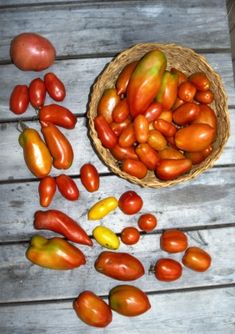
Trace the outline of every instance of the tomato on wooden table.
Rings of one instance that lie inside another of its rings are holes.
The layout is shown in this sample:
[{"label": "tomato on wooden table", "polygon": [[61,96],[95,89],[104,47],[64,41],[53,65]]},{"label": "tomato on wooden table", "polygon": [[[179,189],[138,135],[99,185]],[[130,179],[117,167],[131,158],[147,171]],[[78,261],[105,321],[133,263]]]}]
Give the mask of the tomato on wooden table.
[{"label": "tomato on wooden table", "polygon": [[169,258],[162,258],[157,261],[155,267],[155,275],[158,280],[168,282],[176,280],[180,278],[182,274],[182,268],[181,264],[177,261]]},{"label": "tomato on wooden table", "polygon": [[138,227],[142,230],[146,232],[150,232],[154,230],[157,225],[157,219],[153,214],[147,213],[149,214],[144,214],[139,217],[138,222]]},{"label": "tomato on wooden table", "polygon": [[9,103],[10,109],[13,113],[18,114],[22,114],[26,111],[29,104],[29,91],[27,85],[16,85],[13,90],[10,97],[10,101]]},{"label": "tomato on wooden table", "polygon": [[184,251],[188,246],[188,240],[186,234],[179,230],[173,229],[172,230],[168,230],[163,232],[160,238],[160,245],[161,249],[169,253],[176,253]]},{"label": "tomato on wooden table", "polygon": [[32,81],[31,82],[29,86],[29,96],[30,102],[33,107],[37,109],[43,106],[45,100],[46,94],[46,88],[45,84],[43,80],[39,78],[37,78]]},{"label": "tomato on wooden table", "polygon": [[126,244],[128,245],[132,245],[137,243],[139,241],[140,237],[140,232],[134,227],[125,227],[121,232],[121,241]]},{"label": "tomato on wooden table", "polygon": [[51,203],[56,191],[56,183],[55,178],[54,178],[50,176],[46,176],[40,180],[38,189],[40,200],[40,205],[44,207],[48,207],[50,204]]},{"label": "tomato on wooden table", "polygon": [[65,197],[68,200],[73,201],[77,200],[79,197],[80,193],[78,188],[75,182],[70,176],[63,174],[62,174],[56,177],[56,183],[60,192],[64,198]]},{"label": "tomato on wooden table", "polygon": [[44,80],[46,88],[46,89],[51,98],[55,100],[56,101],[63,101],[66,95],[66,92],[65,87],[62,81],[53,73],[48,73],[44,75]]},{"label": "tomato on wooden table", "polygon": [[126,214],[131,215],[136,213],[141,210],[141,209],[143,205],[143,201],[141,197],[134,191],[127,191],[120,196],[118,203],[119,208]]},{"label": "tomato on wooden table", "polygon": [[211,265],[211,257],[207,252],[202,249],[198,247],[189,247],[186,251],[182,259],[183,264],[187,267],[191,269],[199,272],[203,272],[207,270]]},{"label": "tomato on wooden table", "polygon": [[85,188],[90,192],[94,192],[98,190],[99,188],[100,180],[98,172],[95,166],[90,163],[86,163],[88,164],[85,164],[81,167],[80,172],[81,181]]},{"label": "tomato on wooden table", "polygon": [[42,107],[39,112],[39,121],[42,122],[47,122],[52,123],[61,127],[68,129],[73,129],[75,126],[77,122],[77,117],[68,109],[55,103],[48,105]]}]

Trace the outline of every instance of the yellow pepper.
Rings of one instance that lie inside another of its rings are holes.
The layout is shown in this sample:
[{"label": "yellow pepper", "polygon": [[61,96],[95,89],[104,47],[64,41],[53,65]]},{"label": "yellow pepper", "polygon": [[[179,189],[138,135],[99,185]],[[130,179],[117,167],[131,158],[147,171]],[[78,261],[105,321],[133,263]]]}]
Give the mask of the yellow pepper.
[{"label": "yellow pepper", "polygon": [[119,248],[120,244],[119,238],[118,237],[113,231],[108,228],[104,226],[97,226],[92,232],[93,236],[98,243],[102,246],[109,249],[115,250]]},{"label": "yellow pepper", "polygon": [[118,205],[118,200],[114,197],[108,197],[101,200],[95,204],[91,207],[88,213],[88,219],[91,220],[97,220],[101,219],[112,211],[116,209]]}]

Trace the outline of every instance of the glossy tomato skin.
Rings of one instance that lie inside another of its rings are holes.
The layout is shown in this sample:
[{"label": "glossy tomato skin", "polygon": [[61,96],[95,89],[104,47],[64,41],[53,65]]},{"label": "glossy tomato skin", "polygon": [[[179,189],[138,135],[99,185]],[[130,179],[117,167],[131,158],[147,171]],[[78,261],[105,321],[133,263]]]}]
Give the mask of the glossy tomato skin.
[{"label": "glossy tomato skin", "polygon": [[130,317],[139,315],[145,312],[151,308],[151,305],[147,296],[143,291],[136,287],[131,285],[119,285],[110,290],[109,295],[109,304],[112,309],[121,314],[125,316],[129,316]]},{"label": "glossy tomato skin", "polygon": [[207,105],[203,104],[199,104],[200,112],[198,116],[192,123],[197,124],[195,123],[200,123],[207,124],[216,130],[217,128],[217,118],[215,113],[214,110]]},{"label": "glossy tomato skin", "polygon": [[156,228],[157,224],[157,219],[153,214],[147,213],[149,214],[144,214],[139,217],[138,222],[138,227],[142,230],[146,232],[150,232],[154,230]]},{"label": "glossy tomato skin", "polygon": [[95,127],[96,130],[99,138],[104,147],[111,149],[112,148],[117,144],[117,137],[113,131],[110,127],[104,116],[100,115],[101,116],[97,116],[94,121]]},{"label": "glossy tomato skin", "polygon": [[146,116],[139,114],[141,115],[136,116],[133,123],[134,127],[134,131],[136,140],[140,143],[144,143],[147,141],[149,130],[149,123],[145,117]]},{"label": "glossy tomato skin", "polygon": [[126,172],[127,173],[140,179],[144,178],[147,174],[147,168],[145,165],[145,164],[138,160],[129,158],[124,160],[122,165],[121,167],[122,171]]},{"label": "glossy tomato skin", "polygon": [[68,109],[55,103],[48,105],[42,107],[39,112],[39,121],[42,122],[47,122],[52,123],[61,127],[68,129],[73,129],[75,126],[77,122],[77,117]]},{"label": "glossy tomato skin", "polygon": [[125,94],[127,89],[128,84],[131,76],[134,70],[135,69],[138,62],[139,61],[135,61],[131,63],[126,65],[122,71],[119,75],[117,80],[116,83],[116,87],[117,93],[118,95]]},{"label": "glossy tomato skin", "polygon": [[159,152],[159,156],[161,160],[168,159],[183,159],[186,157],[178,150],[170,147],[166,147],[166,148]]},{"label": "glossy tomato skin", "polygon": [[159,163],[160,159],[158,153],[147,143],[141,143],[143,144],[139,144],[136,148],[136,152],[139,158],[146,166],[149,170],[154,170]]},{"label": "glossy tomato skin", "polygon": [[109,249],[114,250],[118,249],[120,245],[120,242],[118,236],[110,229],[104,226],[100,225],[99,225],[95,227],[95,228],[92,232],[92,234],[95,239],[101,246]]},{"label": "glossy tomato skin", "polygon": [[207,148],[202,151],[194,152],[185,152],[185,157],[186,157],[192,161],[192,164],[196,164],[200,163],[206,159],[212,152],[213,150],[213,148],[210,144]]},{"label": "glossy tomato skin", "polygon": [[65,197],[68,200],[73,201],[78,200],[80,193],[78,188],[75,182],[70,176],[63,174],[62,174],[56,177],[56,183],[60,192],[64,198]]},{"label": "glossy tomato skin", "polygon": [[178,78],[178,74],[167,71],[166,70],[163,76],[162,81],[159,92],[158,93],[156,97],[156,101],[162,104],[163,109],[167,110],[171,109],[175,102],[177,95]]},{"label": "glossy tomato skin", "polygon": [[109,124],[110,127],[116,136],[119,137],[122,132],[131,122],[130,118],[126,118],[123,122],[120,123],[112,122]]},{"label": "glossy tomato skin", "polygon": [[187,102],[189,103],[185,103],[176,109],[173,113],[173,121],[179,125],[184,125],[189,123],[193,121],[199,116],[200,112],[200,108],[198,104],[191,102]]},{"label": "glossy tomato skin", "polygon": [[119,208],[126,214],[131,215],[136,213],[141,210],[141,209],[143,205],[143,201],[142,199],[136,192],[132,191],[127,191],[120,196],[118,203]]},{"label": "glossy tomato skin", "polygon": [[163,110],[159,117],[159,119],[162,119],[170,123],[172,122],[173,118],[172,116],[172,112],[168,110],[164,110],[164,112]]},{"label": "glossy tomato skin", "polygon": [[182,274],[182,267],[180,263],[172,259],[168,258],[162,258],[157,261],[155,267],[155,276],[158,280],[167,282],[174,281],[180,278]]},{"label": "glossy tomato skin", "polygon": [[214,99],[214,95],[212,91],[210,90],[206,91],[198,91],[195,95],[194,99],[199,102],[204,104],[208,104],[212,103]]},{"label": "glossy tomato skin", "polygon": [[154,128],[162,133],[164,136],[169,137],[174,136],[176,132],[176,128],[173,124],[168,122],[163,119],[158,119],[154,121]]},{"label": "glossy tomato skin", "polygon": [[199,272],[203,272],[205,271],[210,267],[211,263],[211,257],[207,252],[202,249],[198,247],[189,247],[186,251],[182,259],[183,264],[187,267],[191,269]]},{"label": "glossy tomato skin", "polygon": [[112,120],[117,123],[120,123],[126,120],[129,115],[129,107],[126,98],[124,99],[119,101],[115,107],[112,112]]},{"label": "glossy tomato skin", "polygon": [[88,214],[88,219],[91,220],[99,220],[101,219],[111,212],[116,209],[118,205],[118,201],[115,197],[111,196],[105,198],[100,200],[97,202],[89,209]]},{"label": "glossy tomato skin", "polygon": [[160,245],[161,249],[169,253],[176,253],[185,251],[185,250],[188,246],[188,240],[186,234],[179,230],[173,229],[172,230],[168,230],[163,232],[160,238]]},{"label": "glossy tomato skin", "polygon": [[190,170],[192,166],[192,163],[190,159],[183,158],[185,159],[167,159],[161,160],[159,164],[156,169],[156,174],[159,179],[164,180],[171,180],[175,179]]},{"label": "glossy tomato skin", "polygon": [[22,114],[26,111],[29,104],[29,94],[28,87],[25,85],[18,85],[16,86],[15,86],[11,94],[10,99],[10,109],[13,113],[18,114]]},{"label": "glossy tomato skin", "polygon": [[157,119],[160,115],[163,109],[161,104],[157,102],[152,102],[145,112],[144,111],[144,115],[148,122],[150,123]]},{"label": "glossy tomato skin", "polygon": [[118,280],[127,281],[135,280],[139,278],[144,275],[145,271],[143,266],[141,262],[135,257],[127,253],[105,251],[100,254],[95,262],[95,269],[99,272],[107,276]]},{"label": "glossy tomato skin", "polygon": [[51,203],[56,191],[56,183],[55,178],[54,178],[50,176],[46,176],[40,180],[38,189],[40,201],[40,205],[43,207],[48,207],[50,204]]},{"label": "glossy tomato skin", "polygon": [[124,160],[129,159],[134,160],[138,160],[138,157],[136,153],[135,154],[135,149],[132,147],[121,147],[120,145],[116,144],[110,151],[114,157],[118,160]]},{"label": "glossy tomato skin", "polygon": [[29,86],[29,96],[30,102],[33,107],[37,109],[43,106],[45,100],[46,94],[46,89],[44,81],[39,78],[37,78],[32,81],[31,82]]},{"label": "glossy tomato skin", "polygon": [[51,98],[55,100],[56,101],[63,101],[66,95],[66,92],[65,87],[63,83],[55,74],[50,72],[50,73],[45,74],[44,79],[46,89]]},{"label": "glossy tomato skin", "polygon": [[206,91],[210,88],[210,84],[209,80],[206,75],[205,73],[201,72],[196,72],[189,76],[189,81],[195,86],[197,90],[202,91]]},{"label": "glossy tomato skin", "polygon": [[196,88],[191,82],[187,81],[182,83],[181,83],[178,88],[178,97],[182,100],[186,102],[192,102],[196,93]]},{"label": "glossy tomato skin", "polygon": [[100,181],[99,175],[97,170],[95,166],[90,163],[87,163],[82,166],[80,170],[81,181],[87,191],[92,192],[94,192],[98,190],[99,189]]},{"label": "glossy tomato skin", "polygon": [[140,232],[134,227],[125,227],[121,232],[121,241],[126,244],[128,245],[132,245],[137,243],[139,241],[140,237]]},{"label": "glossy tomato skin", "polygon": [[201,151],[208,147],[213,141],[215,136],[215,129],[214,129],[210,126],[206,124],[196,123],[198,124],[192,124],[186,127],[180,129],[176,132],[175,136],[175,140],[176,146],[180,149],[185,151],[194,152]]},{"label": "glossy tomato skin", "polygon": [[91,291],[84,291],[74,300],[73,305],[73,307],[76,313],[80,319],[88,325],[96,327],[105,327],[109,325],[111,323],[112,319],[112,312],[110,308],[100,297],[96,295]]},{"label": "glossy tomato skin", "polygon": [[136,139],[134,127],[132,123],[131,123],[126,126],[121,133],[119,138],[118,140],[118,144],[122,147],[131,147],[136,141]]},{"label": "glossy tomato skin", "polygon": [[98,104],[97,111],[97,115],[101,115],[104,117],[108,124],[109,124],[113,121],[112,114],[113,111],[115,107],[116,107],[120,100],[120,98],[115,88],[110,88],[105,90]]},{"label": "glossy tomato skin", "polygon": [[150,130],[149,133],[148,137],[147,142],[152,148],[158,151],[160,151],[164,149],[167,145],[167,141],[165,137],[164,137],[160,131],[153,129],[154,130]]}]

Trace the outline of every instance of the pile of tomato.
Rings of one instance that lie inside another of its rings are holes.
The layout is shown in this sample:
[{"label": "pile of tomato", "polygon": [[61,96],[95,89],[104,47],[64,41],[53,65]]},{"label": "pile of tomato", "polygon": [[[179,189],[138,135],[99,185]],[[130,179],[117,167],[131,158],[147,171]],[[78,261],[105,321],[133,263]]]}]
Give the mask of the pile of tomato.
[{"label": "pile of tomato", "polygon": [[149,52],[139,60],[126,65],[119,75],[113,88],[105,89],[97,107],[97,115],[94,120],[95,128],[102,145],[110,151],[114,158],[120,162],[121,170],[130,175],[140,179],[144,178],[148,171],[153,171],[158,179],[165,180],[172,180],[190,171],[193,165],[200,163],[210,155],[213,149],[213,143],[216,138],[217,128],[217,118],[215,112],[209,105],[213,102],[214,98],[210,82],[206,74],[202,72],[196,72],[188,76],[181,71],[173,67],[166,71],[167,61],[165,54],[159,50]]}]

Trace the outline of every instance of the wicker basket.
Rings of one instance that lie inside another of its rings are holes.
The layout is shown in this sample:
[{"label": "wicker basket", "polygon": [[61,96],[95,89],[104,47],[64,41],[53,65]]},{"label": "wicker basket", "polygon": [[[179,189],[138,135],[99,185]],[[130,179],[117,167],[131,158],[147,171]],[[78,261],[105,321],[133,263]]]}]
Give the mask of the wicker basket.
[{"label": "wicker basket", "polygon": [[[112,171],[112,172],[129,181],[144,187],[159,188],[177,184],[183,181],[189,180],[197,176],[212,166],[222,153],[225,144],[229,136],[230,128],[230,124],[227,103],[227,97],[220,77],[206,61],[204,57],[196,53],[191,49],[172,44],[144,43],[146,44],[138,44],[122,52],[115,58],[108,65],[98,78],[92,89],[91,97],[87,116],[89,120],[89,131],[91,139],[99,155],[104,162]],[[164,181],[160,180],[155,176],[154,172],[148,171],[146,177],[141,180],[126,173],[121,171],[119,162],[112,156],[109,150],[103,147],[97,135],[94,125],[94,118],[97,113],[97,105],[105,89],[114,87],[119,74],[127,64],[140,59],[148,52],[155,49],[159,49],[165,53],[168,61],[168,68],[173,67],[183,71],[187,76],[198,71],[205,72],[211,83],[211,89],[214,94],[214,102],[210,105],[216,112],[218,120],[217,137],[213,145],[213,151],[209,157],[201,163],[195,166],[187,173],[176,179],[168,181]]]}]

